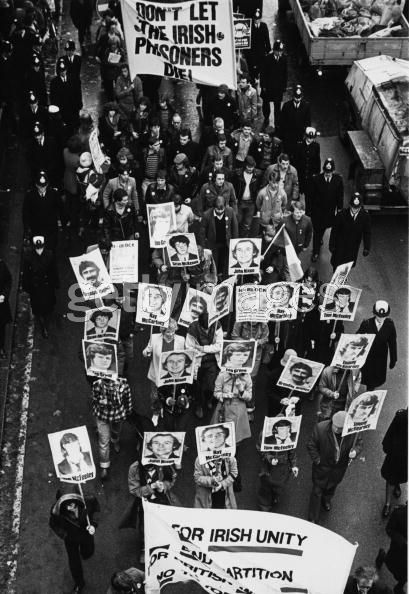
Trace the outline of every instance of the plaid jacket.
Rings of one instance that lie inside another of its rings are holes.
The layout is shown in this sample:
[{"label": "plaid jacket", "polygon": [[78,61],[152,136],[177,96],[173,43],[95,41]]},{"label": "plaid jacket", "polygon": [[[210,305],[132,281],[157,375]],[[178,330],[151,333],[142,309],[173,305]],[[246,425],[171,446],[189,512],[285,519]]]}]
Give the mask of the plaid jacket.
[{"label": "plaid jacket", "polygon": [[94,382],[92,388],[92,399],[91,406],[93,414],[101,421],[110,422],[116,422],[125,419],[132,411],[132,404],[131,393],[128,381],[124,378],[118,378],[117,380],[105,379],[100,379]]}]

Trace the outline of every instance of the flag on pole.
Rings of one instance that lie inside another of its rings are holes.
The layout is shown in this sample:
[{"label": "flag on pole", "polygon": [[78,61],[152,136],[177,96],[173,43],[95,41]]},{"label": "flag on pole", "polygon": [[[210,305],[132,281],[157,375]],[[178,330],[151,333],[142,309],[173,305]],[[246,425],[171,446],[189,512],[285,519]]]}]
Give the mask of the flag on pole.
[{"label": "flag on pole", "polygon": [[300,280],[304,273],[299,259],[284,224],[283,224],[276,234],[271,242],[265,251],[263,255],[266,254],[272,244],[274,244],[285,249],[287,262],[289,271],[290,279],[293,282]]}]

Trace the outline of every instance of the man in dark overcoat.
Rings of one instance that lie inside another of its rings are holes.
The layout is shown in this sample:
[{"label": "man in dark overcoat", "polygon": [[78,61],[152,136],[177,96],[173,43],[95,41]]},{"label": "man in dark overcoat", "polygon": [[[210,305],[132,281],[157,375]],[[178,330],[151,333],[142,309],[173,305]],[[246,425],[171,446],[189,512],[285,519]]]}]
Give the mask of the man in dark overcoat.
[{"label": "man in dark overcoat", "polygon": [[323,172],[312,177],[311,206],[311,216],[313,227],[313,249],[312,262],[317,262],[325,231],[333,226],[337,212],[343,208],[343,202],[344,188],[342,176],[335,172],[335,164],[333,158],[327,158],[324,163]]},{"label": "man in dark overcoat", "polygon": [[40,171],[36,178],[34,188],[27,192],[24,200],[23,211],[23,218],[24,232],[26,239],[30,239],[34,236],[44,236],[47,249],[55,250],[58,239],[58,229],[62,225],[61,218],[63,215],[63,206],[60,195],[52,188],[49,185],[48,177],[45,171]]},{"label": "man in dark overcoat", "polygon": [[282,98],[287,86],[287,59],[284,53],[284,45],[280,40],[276,40],[273,45],[273,52],[268,54],[264,59],[261,69],[260,76],[261,96],[263,100],[263,104],[262,108],[264,117],[264,122],[265,126],[269,125],[271,109],[270,102],[274,103],[274,126],[277,130],[280,124],[279,120],[280,118]]},{"label": "man in dark overcoat", "polygon": [[397,340],[396,329],[393,321],[388,317],[390,314],[390,306],[386,301],[378,300],[373,307],[374,316],[362,322],[358,328],[357,333],[368,334],[375,334],[375,338],[370,349],[365,363],[362,369],[362,383],[366,385],[368,391],[376,388],[380,386],[386,381],[388,357],[389,351],[389,368],[393,369],[397,362]]},{"label": "man in dark overcoat", "polygon": [[299,180],[299,188],[300,194],[303,194],[305,199],[305,207],[306,213],[309,217],[311,213],[311,191],[312,177],[320,173],[321,168],[320,145],[316,140],[317,132],[315,128],[308,126],[305,131],[303,140],[299,141],[296,146],[295,155],[293,164],[297,171]]},{"label": "man in dark overcoat", "polygon": [[62,120],[67,127],[67,133],[72,134],[74,130],[79,124],[79,113],[83,105],[82,100],[81,82],[79,78],[75,78],[67,72],[67,68],[63,59],[59,59],[56,66],[57,75],[50,81],[50,104],[55,105],[59,108]]},{"label": "man in dark overcoat", "polygon": [[24,258],[22,284],[23,290],[29,293],[32,312],[38,321],[43,337],[48,339],[48,320],[54,308],[56,301],[55,291],[59,286],[59,278],[55,259],[53,253],[44,247],[44,237],[38,236],[33,238],[33,247]]},{"label": "man in dark overcoat", "polygon": [[293,98],[284,103],[281,111],[280,124],[278,135],[283,141],[284,151],[289,154],[291,161],[294,161],[297,143],[303,139],[305,129],[311,125],[311,119],[310,104],[304,99],[302,85],[297,85],[294,90]]},{"label": "man in dark overcoat", "polygon": [[251,49],[247,50],[245,55],[249,68],[252,81],[258,79],[260,75],[260,69],[265,57],[271,50],[271,44],[267,24],[261,21],[262,14],[260,8],[256,8],[252,22],[251,35]]},{"label": "man in dark overcoat", "polygon": [[349,207],[342,210],[338,213],[331,231],[329,242],[329,249],[332,254],[331,263],[334,269],[341,264],[353,261],[355,267],[360,245],[363,240],[363,257],[368,256],[371,248],[371,221],[369,213],[363,208],[361,195],[358,193],[354,193],[351,199]]},{"label": "man in dark overcoat", "polygon": [[330,511],[332,498],[338,485],[342,480],[350,462],[360,453],[362,446],[362,440],[359,433],[355,443],[355,435],[341,436],[346,416],[346,411],[339,411],[329,420],[319,422],[315,427],[310,439],[307,444],[307,449],[313,463],[312,470],[312,478],[313,486],[310,498],[308,520],[318,524],[321,504],[326,511]]}]

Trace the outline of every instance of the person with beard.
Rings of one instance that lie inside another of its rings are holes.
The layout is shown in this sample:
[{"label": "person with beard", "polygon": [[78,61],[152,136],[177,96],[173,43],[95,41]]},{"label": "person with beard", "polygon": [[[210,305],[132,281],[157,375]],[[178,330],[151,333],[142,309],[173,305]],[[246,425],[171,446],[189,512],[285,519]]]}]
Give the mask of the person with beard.
[{"label": "person with beard", "polygon": [[213,207],[205,211],[201,221],[199,244],[212,250],[219,277],[224,277],[227,268],[228,248],[230,240],[238,237],[238,225],[236,216],[234,210],[225,204],[225,200],[223,196],[217,196]]},{"label": "person with beard", "polygon": [[221,350],[223,338],[223,332],[218,322],[214,323],[209,329],[208,322],[208,313],[204,312],[200,314],[198,319],[190,324],[187,332],[185,346],[186,350],[194,350],[196,355],[195,360],[195,367],[194,371],[196,404],[195,413],[199,420],[203,418],[205,408],[212,408],[213,404],[212,402],[215,382],[219,372],[216,356]]}]

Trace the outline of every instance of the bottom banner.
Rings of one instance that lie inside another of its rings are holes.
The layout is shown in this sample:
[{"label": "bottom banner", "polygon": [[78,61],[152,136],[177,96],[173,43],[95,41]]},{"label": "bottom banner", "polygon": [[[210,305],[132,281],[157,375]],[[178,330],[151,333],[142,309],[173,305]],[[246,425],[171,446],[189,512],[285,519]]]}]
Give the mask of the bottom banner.
[{"label": "bottom banner", "polygon": [[164,506],[144,501],[145,529],[146,594],[177,592],[177,584],[195,582],[200,588],[192,588],[192,592],[208,592],[214,594],[342,594],[349,574],[357,547],[338,535],[324,528],[295,517],[279,514],[242,510],[196,509]]}]

